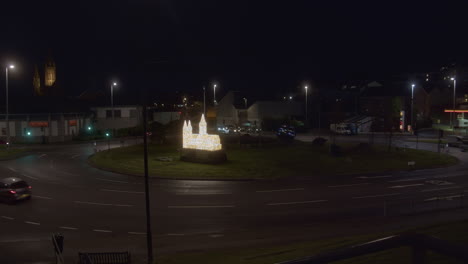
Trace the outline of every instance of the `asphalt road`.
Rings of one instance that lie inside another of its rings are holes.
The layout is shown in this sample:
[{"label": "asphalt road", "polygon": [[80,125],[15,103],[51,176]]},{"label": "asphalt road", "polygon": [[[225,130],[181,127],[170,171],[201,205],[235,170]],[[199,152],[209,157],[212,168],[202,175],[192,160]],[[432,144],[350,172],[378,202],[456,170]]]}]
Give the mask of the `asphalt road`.
[{"label": "asphalt road", "polygon": [[[343,234],[385,230],[385,226],[401,227],[403,223],[429,223],[460,217],[467,213],[462,210],[434,211],[438,209],[453,209],[466,205],[463,196],[468,187],[468,154],[450,149],[462,162],[456,166],[440,169],[369,175],[339,175],[332,177],[317,177],[306,175],[292,179],[268,181],[183,181],[152,179],[150,184],[152,224],[156,253],[233,246],[240,246],[321,238]],[[54,263],[52,244],[49,238],[53,232],[65,234],[65,256],[71,262],[76,261],[78,251],[90,252],[130,250],[137,260],[145,257],[146,228],[143,179],[98,170],[89,166],[86,161],[88,156],[95,151],[93,144],[77,144],[39,147],[32,154],[16,160],[0,162],[0,176],[5,177],[15,176],[25,179],[33,186],[33,200],[12,205],[0,204],[0,249],[2,253],[2,263]],[[434,150],[435,144],[419,143],[418,147]],[[97,147],[104,150],[109,146],[103,141]],[[109,147],[119,147],[122,143],[116,142]],[[410,148],[416,143],[405,143]],[[125,144],[135,144],[134,139]],[[413,214],[424,212],[421,217]]]}]

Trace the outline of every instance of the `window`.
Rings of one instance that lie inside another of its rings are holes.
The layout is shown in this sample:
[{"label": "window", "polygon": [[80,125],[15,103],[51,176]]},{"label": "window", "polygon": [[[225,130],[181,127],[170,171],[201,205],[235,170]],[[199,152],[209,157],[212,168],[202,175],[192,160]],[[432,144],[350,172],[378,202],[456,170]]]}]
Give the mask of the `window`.
[{"label": "window", "polygon": [[2,135],[6,135],[7,133],[6,128],[2,128]]},{"label": "window", "polygon": [[106,110],[106,118],[112,118],[112,110]]},{"label": "window", "polygon": [[130,114],[130,118],[136,118],[137,116],[137,110],[133,109],[131,111],[130,109],[129,116]]},{"label": "window", "polygon": [[114,117],[117,118],[121,118],[121,110],[114,110]]}]

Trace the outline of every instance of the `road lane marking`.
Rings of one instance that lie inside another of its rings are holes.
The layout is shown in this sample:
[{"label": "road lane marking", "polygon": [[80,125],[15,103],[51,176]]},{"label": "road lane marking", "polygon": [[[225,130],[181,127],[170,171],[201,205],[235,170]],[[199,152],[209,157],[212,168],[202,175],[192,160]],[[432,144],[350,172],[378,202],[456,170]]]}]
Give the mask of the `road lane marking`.
[{"label": "road lane marking", "polygon": [[412,187],[424,185],[422,182],[421,184],[417,184],[401,185],[391,186],[387,188],[403,188]]},{"label": "road lane marking", "polygon": [[263,190],[257,191],[255,192],[262,193],[277,192],[293,191],[301,191],[305,189],[303,188],[295,188],[291,189],[285,189],[269,190]]},{"label": "road lane marking", "polygon": [[77,155],[73,155],[71,158],[73,159],[77,157],[81,156],[81,154],[75,154]]},{"label": "road lane marking", "polygon": [[391,194],[386,194],[376,195],[364,196],[354,197],[351,199],[357,199],[372,198],[385,197],[392,196],[396,196],[401,194],[399,193],[393,193]]},{"label": "road lane marking", "polygon": [[168,233],[167,236],[185,236],[185,234],[175,233]]},{"label": "road lane marking", "polygon": [[36,177],[31,176],[24,174],[20,174],[23,176],[31,179],[38,180],[38,178]]},{"label": "road lane marking", "polygon": [[266,204],[270,206],[287,205],[304,204],[315,203],[325,202],[329,200],[313,200],[311,201],[306,201],[290,202],[273,203]]},{"label": "road lane marking", "polygon": [[327,186],[330,188],[335,188],[346,187],[357,186],[364,185],[368,185],[371,183],[361,183],[357,184],[349,184],[341,185],[337,185]]},{"label": "road lane marking", "polygon": [[355,178],[364,179],[372,179],[385,178],[389,178],[394,176],[392,175],[385,175],[381,176],[360,176]]},{"label": "road lane marking", "polygon": [[15,218],[10,217],[6,216],[1,216],[1,218],[9,220],[14,220]]},{"label": "road lane marking", "polygon": [[390,183],[402,182],[415,181],[428,179],[424,177],[422,178],[414,178],[402,179],[398,180],[388,181]]},{"label": "road lane marking", "polygon": [[45,156],[47,156],[47,154],[43,154],[38,157],[41,158]]},{"label": "road lane marking", "polygon": [[100,178],[94,178],[98,180],[111,182],[118,183],[123,183],[127,184],[130,182],[122,181],[112,180]]},{"label": "road lane marking", "polygon": [[16,173],[18,172],[16,169],[9,167],[8,168],[8,169]]},{"label": "road lane marking", "polygon": [[46,199],[49,200],[53,199],[53,198],[42,196],[34,195],[34,198]]},{"label": "road lane marking", "polygon": [[100,203],[90,202],[78,201],[74,201],[74,203],[81,204],[97,205],[102,206],[109,206],[126,207],[133,207],[133,205],[123,204],[110,204]]},{"label": "road lane marking", "polygon": [[34,225],[40,225],[40,223],[28,221],[24,221],[24,223]]},{"label": "road lane marking", "polygon": [[464,196],[460,194],[458,195],[453,195],[437,197],[434,197],[423,200],[426,201],[432,201],[445,200],[452,201],[454,197],[455,198],[460,198]]},{"label": "road lane marking", "polygon": [[64,226],[60,226],[59,228],[69,230],[77,230],[78,228]]},{"label": "road lane marking", "polygon": [[111,230],[107,230],[93,229],[93,231],[98,232],[107,233],[111,233],[112,231]]},{"label": "road lane marking", "polygon": [[128,232],[128,234],[137,235],[146,235],[146,233],[142,232]]},{"label": "road lane marking", "polygon": [[440,188],[432,189],[428,189],[422,190],[419,192],[426,192],[439,191],[451,189],[456,189],[461,187],[458,186],[454,186],[452,187]]},{"label": "road lane marking", "polygon": [[175,209],[185,209],[202,208],[232,208],[236,206],[232,205],[215,205],[211,206],[207,205],[209,206],[168,206],[168,208]]},{"label": "road lane marking", "polygon": [[144,194],[144,192],[132,191],[117,190],[107,189],[101,189],[101,191],[112,192],[126,193],[139,194]]}]

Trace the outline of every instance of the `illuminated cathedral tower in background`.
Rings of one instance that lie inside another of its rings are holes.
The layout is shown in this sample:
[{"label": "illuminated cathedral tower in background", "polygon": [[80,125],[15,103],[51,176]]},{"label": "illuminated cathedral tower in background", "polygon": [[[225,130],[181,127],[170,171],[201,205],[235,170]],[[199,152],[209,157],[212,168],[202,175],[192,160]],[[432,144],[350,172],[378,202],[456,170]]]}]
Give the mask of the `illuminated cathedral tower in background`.
[{"label": "illuminated cathedral tower in background", "polygon": [[34,95],[39,96],[55,96],[63,94],[63,92],[57,86],[56,64],[51,55],[50,51],[46,59],[44,65],[43,72],[44,74],[42,79],[41,77],[40,68],[36,65],[35,65],[33,77],[33,81]]}]

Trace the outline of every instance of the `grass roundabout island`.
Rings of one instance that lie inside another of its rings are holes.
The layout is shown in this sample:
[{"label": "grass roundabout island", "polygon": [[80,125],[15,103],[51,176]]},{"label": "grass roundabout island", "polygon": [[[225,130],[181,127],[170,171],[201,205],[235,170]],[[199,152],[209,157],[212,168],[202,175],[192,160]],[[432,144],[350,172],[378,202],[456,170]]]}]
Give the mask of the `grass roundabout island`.
[{"label": "grass roundabout island", "polygon": [[[277,142],[265,144],[260,147],[248,147],[236,144],[228,144],[224,145],[227,155],[227,162],[214,165],[185,162],[180,160],[180,146],[173,144],[162,145],[156,144],[149,144],[149,173],[151,177],[157,177],[179,179],[210,179],[229,180],[252,179],[271,179],[295,176],[312,177],[319,175],[332,175],[387,172],[391,171],[408,170],[408,161],[415,161],[414,169],[422,169],[442,167],[453,165],[459,161],[450,155],[436,153],[422,150],[393,148],[389,152],[386,146],[369,146],[365,144],[339,144],[340,155],[330,155],[330,145],[315,146],[310,143],[296,142],[284,143]],[[138,175],[143,175],[143,145],[136,145],[99,152],[89,158],[90,164],[101,169],[125,174]]]}]

